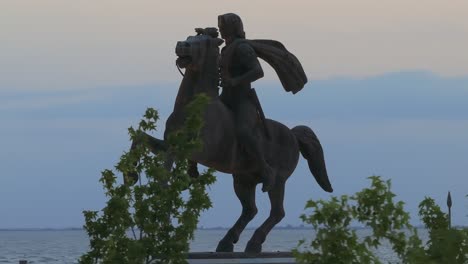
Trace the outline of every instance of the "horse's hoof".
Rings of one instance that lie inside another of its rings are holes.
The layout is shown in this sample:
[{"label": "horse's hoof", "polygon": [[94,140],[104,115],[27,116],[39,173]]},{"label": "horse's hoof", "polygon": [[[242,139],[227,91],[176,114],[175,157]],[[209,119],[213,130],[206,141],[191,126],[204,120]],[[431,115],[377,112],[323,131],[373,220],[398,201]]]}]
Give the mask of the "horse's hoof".
[{"label": "horse's hoof", "polygon": [[124,174],[124,184],[134,185],[138,182],[139,178],[138,174],[135,172],[131,172]]},{"label": "horse's hoof", "polygon": [[195,167],[191,166],[189,167],[187,171],[188,175],[192,178],[197,179],[199,176],[200,175],[196,166],[195,164]]},{"label": "horse's hoof", "polygon": [[262,244],[257,242],[249,241],[245,249],[245,253],[261,253],[262,249]]},{"label": "horse's hoof", "polygon": [[221,240],[218,245],[216,249],[216,252],[233,252],[234,248],[234,244],[230,242],[226,242],[222,240]]}]

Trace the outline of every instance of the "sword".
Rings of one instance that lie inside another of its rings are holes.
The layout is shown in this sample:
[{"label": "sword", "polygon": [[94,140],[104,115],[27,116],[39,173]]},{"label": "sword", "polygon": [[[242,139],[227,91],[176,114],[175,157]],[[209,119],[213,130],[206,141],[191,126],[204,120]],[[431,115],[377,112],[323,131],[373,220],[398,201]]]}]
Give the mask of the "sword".
[{"label": "sword", "polygon": [[252,88],[249,93],[257,109],[257,113],[259,116],[264,129],[264,132],[267,139],[271,139],[271,137],[268,129],[266,125],[266,121],[265,116],[263,111],[259,100],[256,92],[254,88]]}]

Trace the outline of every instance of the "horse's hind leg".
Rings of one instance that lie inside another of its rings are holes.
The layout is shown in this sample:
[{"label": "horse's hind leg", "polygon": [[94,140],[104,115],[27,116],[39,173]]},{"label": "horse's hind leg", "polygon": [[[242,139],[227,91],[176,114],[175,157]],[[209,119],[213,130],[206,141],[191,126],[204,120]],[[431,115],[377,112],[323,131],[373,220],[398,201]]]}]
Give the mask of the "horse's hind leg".
[{"label": "horse's hind leg", "polygon": [[262,244],[265,240],[266,237],[273,227],[277,224],[284,218],[285,214],[283,204],[284,197],[285,181],[281,182],[277,182],[272,190],[268,192],[269,197],[271,205],[270,215],[266,220],[254,233],[254,234],[247,244],[244,252],[255,253],[260,253],[262,249]]},{"label": "horse's hind leg", "polygon": [[233,252],[234,245],[238,240],[241,233],[245,228],[249,222],[253,219],[257,212],[257,208],[255,202],[255,189],[256,183],[242,184],[236,181],[237,176],[234,176],[234,190],[242,205],[242,211],[241,215],[237,221],[231,229],[227,233],[224,237],[219,243],[217,247],[216,252]]}]

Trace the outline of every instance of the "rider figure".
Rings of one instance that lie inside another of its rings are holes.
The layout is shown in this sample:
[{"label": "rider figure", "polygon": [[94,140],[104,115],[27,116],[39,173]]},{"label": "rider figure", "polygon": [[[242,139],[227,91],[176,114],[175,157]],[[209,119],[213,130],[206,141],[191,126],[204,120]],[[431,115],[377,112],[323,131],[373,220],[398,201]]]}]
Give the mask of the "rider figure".
[{"label": "rider figure", "polygon": [[259,171],[261,175],[263,184],[262,190],[265,192],[271,190],[275,183],[275,179],[271,168],[266,161],[258,139],[255,135],[254,129],[258,121],[257,108],[251,98],[251,83],[256,80],[262,78],[264,74],[254,49],[245,41],[245,34],[240,17],[235,14],[230,13],[218,16],[218,25],[221,36],[225,41],[226,46],[222,49],[221,53],[220,68],[222,92],[220,96],[224,104],[233,111],[235,119],[236,136],[241,145],[256,161],[260,166]]}]

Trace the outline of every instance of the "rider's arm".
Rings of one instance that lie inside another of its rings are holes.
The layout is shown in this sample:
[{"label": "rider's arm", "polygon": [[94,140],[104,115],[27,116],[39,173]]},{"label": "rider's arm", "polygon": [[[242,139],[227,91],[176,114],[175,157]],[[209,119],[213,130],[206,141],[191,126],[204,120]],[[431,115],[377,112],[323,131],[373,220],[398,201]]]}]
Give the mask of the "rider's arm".
[{"label": "rider's arm", "polygon": [[241,43],[237,48],[235,54],[239,58],[241,66],[246,70],[242,75],[234,77],[234,81],[235,85],[253,82],[263,77],[264,73],[256,54],[253,48],[249,44],[245,43]]}]

